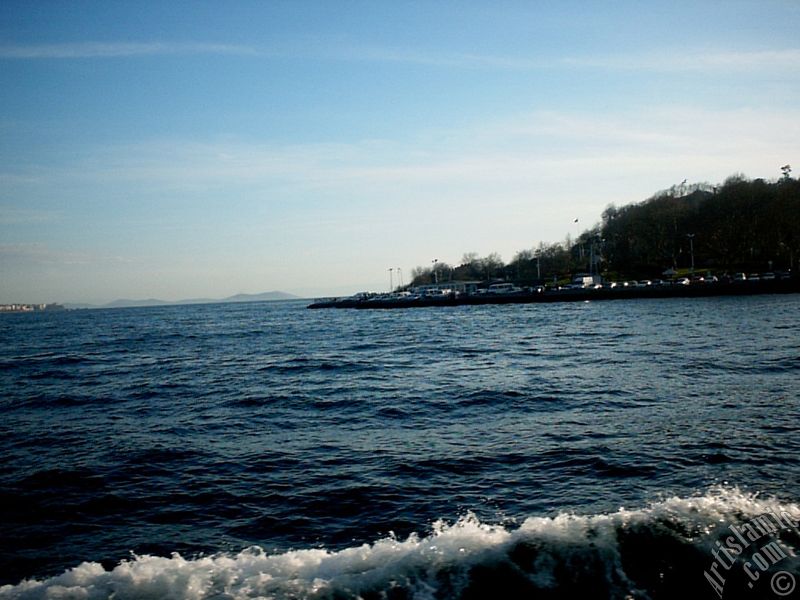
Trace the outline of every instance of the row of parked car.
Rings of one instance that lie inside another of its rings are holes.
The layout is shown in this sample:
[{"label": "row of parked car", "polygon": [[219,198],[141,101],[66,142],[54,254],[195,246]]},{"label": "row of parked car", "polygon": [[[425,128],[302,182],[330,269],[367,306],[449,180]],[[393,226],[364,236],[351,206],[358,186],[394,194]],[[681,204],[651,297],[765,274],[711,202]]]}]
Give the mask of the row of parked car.
[{"label": "row of parked car", "polygon": [[615,281],[587,285],[578,283],[560,287],[559,289],[609,289],[632,288],[641,288],[661,286],[710,284],[718,283],[748,282],[782,280],[791,278],[791,272],[785,271],[769,272],[761,274],[755,273],[751,274],[739,273],[719,277],[714,275],[697,275],[690,277],[683,277],[671,280],[656,279],[652,280],[647,279],[643,280]]},{"label": "row of parked car", "polygon": [[[643,279],[639,281],[613,281],[603,284],[596,284],[598,288],[603,287],[607,288],[630,287],[645,287],[667,285],[691,285],[696,284],[719,283],[720,278],[715,275],[695,275],[691,277],[680,277],[677,279],[666,280],[662,279]],[[793,275],[788,271],[779,271],[774,273],[750,273],[749,275],[745,273],[735,273],[732,275],[723,275],[721,280],[725,283],[748,281],[773,281],[781,279],[789,279]]]},{"label": "row of parked car", "polygon": [[761,274],[756,273],[747,275],[743,273],[738,273],[733,276],[733,281],[758,281],[785,280],[791,278],[791,272],[787,271],[780,271],[776,272],[769,272]]}]

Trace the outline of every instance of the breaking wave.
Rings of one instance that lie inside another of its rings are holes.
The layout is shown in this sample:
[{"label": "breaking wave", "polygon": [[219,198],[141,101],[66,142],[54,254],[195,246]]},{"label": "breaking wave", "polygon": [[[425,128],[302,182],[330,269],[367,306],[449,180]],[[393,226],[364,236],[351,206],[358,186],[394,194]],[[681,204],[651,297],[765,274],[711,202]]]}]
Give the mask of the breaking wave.
[{"label": "breaking wave", "polygon": [[334,599],[555,598],[588,598],[761,597],[770,578],[762,576],[755,586],[738,563],[746,561],[747,552],[741,554],[736,564],[723,571],[724,581],[714,589],[706,576],[714,559],[712,554],[733,524],[742,524],[763,514],[790,514],[795,523],[753,543],[751,553],[768,540],[776,541],[786,556],[770,566],[795,578],[800,575],[798,559],[800,506],[725,487],[716,487],[701,495],[687,498],[671,497],[653,503],[645,508],[593,515],[559,514],[553,517],[531,517],[514,526],[485,524],[469,513],[453,524],[437,521],[426,535],[413,534],[404,540],[391,535],[372,543],[337,551],[306,549],[270,554],[255,546],[236,554],[225,553],[191,558],[142,555],[123,561],[108,571],[100,563],[86,562],[50,579],[30,580],[0,588],[0,599],[72,598],[77,599],[206,599],[215,598]]}]

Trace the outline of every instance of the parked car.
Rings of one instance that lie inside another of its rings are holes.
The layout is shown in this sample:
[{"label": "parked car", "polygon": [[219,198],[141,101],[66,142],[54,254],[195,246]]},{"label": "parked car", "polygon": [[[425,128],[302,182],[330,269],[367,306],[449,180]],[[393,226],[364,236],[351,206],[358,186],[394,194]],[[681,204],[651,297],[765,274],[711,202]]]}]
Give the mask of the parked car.
[{"label": "parked car", "polygon": [[522,291],[520,288],[510,283],[501,283],[497,284],[493,284],[489,286],[488,291],[489,294],[507,294],[516,293]]},{"label": "parked car", "polygon": [[681,277],[683,278],[679,278],[676,282],[676,284],[681,285],[690,285],[691,281],[686,277]]},{"label": "parked car", "polygon": [[771,272],[767,272],[762,275],[761,278],[762,281],[771,281],[776,279],[776,278],[775,274]]}]

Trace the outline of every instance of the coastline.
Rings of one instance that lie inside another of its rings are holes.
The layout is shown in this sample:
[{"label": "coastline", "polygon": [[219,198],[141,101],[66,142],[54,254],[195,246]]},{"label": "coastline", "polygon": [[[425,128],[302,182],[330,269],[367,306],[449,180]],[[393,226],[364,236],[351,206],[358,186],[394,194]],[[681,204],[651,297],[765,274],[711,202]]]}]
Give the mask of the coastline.
[{"label": "coastline", "polygon": [[463,295],[452,294],[441,297],[423,296],[410,299],[401,299],[388,297],[362,298],[338,298],[319,300],[307,306],[308,309],[341,308],[358,309],[391,309],[433,307],[445,307],[496,304],[518,304],[620,300],[655,298],[684,298],[722,296],[743,296],[747,295],[800,293],[800,280],[796,278],[767,281],[720,282],[685,285],[671,285],[628,288],[574,289],[549,290],[503,294]]}]

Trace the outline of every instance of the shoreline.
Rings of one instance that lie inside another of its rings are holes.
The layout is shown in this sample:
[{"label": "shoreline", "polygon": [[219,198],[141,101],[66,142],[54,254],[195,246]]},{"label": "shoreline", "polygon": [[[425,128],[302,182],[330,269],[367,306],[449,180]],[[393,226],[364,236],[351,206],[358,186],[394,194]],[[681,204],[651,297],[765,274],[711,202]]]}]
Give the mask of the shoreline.
[{"label": "shoreline", "polygon": [[310,309],[322,309],[327,308],[344,309],[391,309],[464,306],[498,304],[520,304],[641,299],[652,298],[683,298],[725,296],[744,296],[766,294],[800,293],[800,278],[767,281],[702,283],[686,285],[672,285],[626,288],[580,289],[547,290],[539,292],[520,292],[507,294],[453,295],[443,297],[422,297],[410,299],[383,298],[379,297],[367,299],[341,298],[316,301],[306,307]]}]

